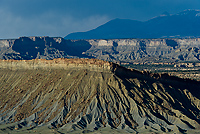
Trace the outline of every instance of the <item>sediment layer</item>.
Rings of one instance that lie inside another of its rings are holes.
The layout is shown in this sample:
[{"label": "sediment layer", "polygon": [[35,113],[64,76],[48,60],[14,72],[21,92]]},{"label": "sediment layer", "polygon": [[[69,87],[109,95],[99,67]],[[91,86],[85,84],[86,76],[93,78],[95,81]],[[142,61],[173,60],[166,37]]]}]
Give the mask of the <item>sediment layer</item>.
[{"label": "sediment layer", "polygon": [[0,40],[0,59],[30,60],[33,59],[43,59],[66,58],[93,58],[115,62],[145,63],[164,62],[184,62],[188,61],[193,62],[200,62],[200,38],[178,38],[144,39],[102,39],[80,40],[66,40],[62,38],[58,37],[19,37],[21,38],[10,40]]},{"label": "sediment layer", "polygon": [[13,70],[24,69],[86,69],[100,71],[110,71],[111,69],[111,63],[109,62],[104,61],[96,59],[64,59],[60,58],[58,59],[48,60],[42,59],[24,60],[0,60],[0,68],[4,68]]}]

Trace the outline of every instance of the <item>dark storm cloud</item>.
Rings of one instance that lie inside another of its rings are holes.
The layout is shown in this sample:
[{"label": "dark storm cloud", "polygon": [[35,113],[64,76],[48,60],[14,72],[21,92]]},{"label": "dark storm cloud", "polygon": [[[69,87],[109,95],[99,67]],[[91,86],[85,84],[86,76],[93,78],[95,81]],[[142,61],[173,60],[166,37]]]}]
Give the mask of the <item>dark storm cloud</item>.
[{"label": "dark storm cloud", "polygon": [[117,18],[122,18],[139,20],[144,21],[161,14],[166,11],[172,14],[177,13],[186,9],[198,9],[200,4],[200,0],[0,0],[0,15],[1,19],[0,23],[1,27],[0,34],[0,38],[15,38],[21,36],[40,36],[44,35],[55,36],[64,36],[71,32],[80,31],[84,31],[92,29],[112,19]]}]

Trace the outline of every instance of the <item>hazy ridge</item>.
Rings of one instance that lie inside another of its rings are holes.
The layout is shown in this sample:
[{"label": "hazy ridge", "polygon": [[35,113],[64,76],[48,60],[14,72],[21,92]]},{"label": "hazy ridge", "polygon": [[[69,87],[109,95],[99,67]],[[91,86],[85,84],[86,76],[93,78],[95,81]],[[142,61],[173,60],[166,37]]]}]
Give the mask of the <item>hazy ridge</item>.
[{"label": "hazy ridge", "polygon": [[147,38],[175,38],[196,37],[200,37],[200,28],[199,30],[200,24],[200,10],[186,10],[176,14],[172,14],[166,13],[143,22],[135,20],[123,19],[114,19],[94,29],[84,32],[78,32],[69,34],[64,38],[67,39],[113,39],[134,38],[138,38],[142,39]]}]

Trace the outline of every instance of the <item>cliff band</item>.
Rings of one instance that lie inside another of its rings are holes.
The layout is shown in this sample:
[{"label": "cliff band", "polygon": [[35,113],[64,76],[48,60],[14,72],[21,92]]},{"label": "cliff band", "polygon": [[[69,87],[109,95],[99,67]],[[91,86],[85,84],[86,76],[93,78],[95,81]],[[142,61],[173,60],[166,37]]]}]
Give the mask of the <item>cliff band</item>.
[{"label": "cliff band", "polygon": [[58,37],[21,37],[17,39],[7,40],[0,40],[0,59],[11,59],[20,60],[43,59],[66,58],[93,58],[115,62],[128,62],[132,63],[136,62],[141,63],[170,62],[184,62],[188,61],[193,62],[200,62],[200,38],[180,38],[148,39],[106,39],[74,40],[66,40],[62,38]]}]

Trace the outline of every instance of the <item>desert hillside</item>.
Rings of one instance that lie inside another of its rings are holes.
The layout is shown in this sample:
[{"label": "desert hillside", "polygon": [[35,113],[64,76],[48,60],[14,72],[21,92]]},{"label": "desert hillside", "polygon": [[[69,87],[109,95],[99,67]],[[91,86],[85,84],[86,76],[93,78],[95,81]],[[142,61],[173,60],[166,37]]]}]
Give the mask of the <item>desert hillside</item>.
[{"label": "desert hillside", "polygon": [[200,83],[196,81],[187,79],[182,79],[164,74],[158,74],[127,69],[116,64],[95,59],[60,59],[48,60],[39,59],[35,60],[1,60],[0,63],[0,115],[0,133],[30,133],[39,132],[43,133],[47,131],[57,133],[78,132],[91,132],[102,131],[106,129],[112,129],[112,132],[135,133],[153,132],[157,133],[170,132],[174,133],[181,132],[199,132],[200,126],[200,89],[199,91]]}]

